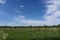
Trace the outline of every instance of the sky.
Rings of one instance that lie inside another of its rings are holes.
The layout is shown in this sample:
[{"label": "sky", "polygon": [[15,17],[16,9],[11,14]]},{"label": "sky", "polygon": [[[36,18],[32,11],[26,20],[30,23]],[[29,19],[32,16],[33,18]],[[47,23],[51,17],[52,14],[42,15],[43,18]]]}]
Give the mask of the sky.
[{"label": "sky", "polygon": [[60,0],[0,0],[0,26],[23,26],[27,25],[25,26],[31,25],[35,26],[46,25],[55,25],[60,24]]}]

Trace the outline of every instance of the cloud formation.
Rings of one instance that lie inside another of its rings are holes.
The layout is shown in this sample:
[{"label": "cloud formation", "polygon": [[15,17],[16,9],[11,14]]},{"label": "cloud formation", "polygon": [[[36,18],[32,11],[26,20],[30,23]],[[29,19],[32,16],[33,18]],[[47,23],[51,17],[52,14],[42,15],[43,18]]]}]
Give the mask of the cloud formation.
[{"label": "cloud formation", "polygon": [[21,8],[25,6],[24,5],[20,5]]},{"label": "cloud formation", "polygon": [[43,17],[46,19],[43,21],[37,20],[27,19],[23,16],[19,16],[14,19],[18,21],[21,23],[23,23],[29,25],[45,25],[43,24],[48,25],[52,25],[59,24],[60,23],[60,19],[58,18],[60,15],[60,8],[59,10],[60,6],[60,0],[49,0],[46,2],[47,6],[46,4],[47,9],[46,13]]},{"label": "cloud formation", "polygon": [[6,0],[0,0],[0,4],[5,4],[6,2]]},{"label": "cloud formation", "polygon": [[47,6],[47,13],[45,15],[45,19],[52,22],[54,24],[59,24],[60,23],[59,19],[60,21],[60,19],[57,18],[60,16],[60,8],[59,10],[60,6],[60,0],[49,0],[47,3],[46,8]]},{"label": "cloud formation", "polygon": [[19,14],[24,13],[22,11],[14,9],[13,11]]},{"label": "cloud formation", "polygon": [[[21,25],[25,26],[23,25],[35,25],[33,26],[37,25],[35,26],[44,25],[55,25],[60,24],[60,18],[57,17],[60,17],[60,0],[49,0],[44,3],[46,3],[46,7],[47,9],[45,15],[43,16],[45,20],[41,21],[42,20],[37,20],[29,19],[28,17],[28,20],[25,16],[21,15],[17,16],[19,17],[13,17],[13,22],[8,23],[8,25],[11,25],[9,26],[13,25],[16,26]],[[18,13],[22,13],[20,11],[16,11]],[[19,7],[24,7],[22,5]]]},{"label": "cloud formation", "polygon": [[27,19],[25,16],[20,15],[20,16],[14,18],[14,20],[27,25],[40,25],[41,22],[38,20]]},{"label": "cloud formation", "polygon": [[9,14],[4,11],[0,10],[0,16],[4,15],[8,15]]}]

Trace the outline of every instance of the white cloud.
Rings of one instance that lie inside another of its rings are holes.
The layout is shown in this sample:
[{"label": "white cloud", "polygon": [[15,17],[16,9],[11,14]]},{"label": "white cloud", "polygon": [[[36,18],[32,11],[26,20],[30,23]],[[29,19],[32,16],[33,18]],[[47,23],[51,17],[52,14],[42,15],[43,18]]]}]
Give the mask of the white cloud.
[{"label": "white cloud", "polygon": [[1,5],[2,4],[5,4],[6,2],[6,0],[0,0]]},{"label": "white cloud", "polygon": [[[47,15],[55,11],[56,11],[57,7],[56,1],[54,0],[50,0],[49,2],[48,0],[46,7],[47,5]],[[51,5],[48,4],[50,3]],[[51,3],[52,3],[53,4],[51,4]]]},{"label": "white cloud", "polygon": [[24,5],[20,5],[20,7],[24,7]]},{"label": "white cloud", "polygon": [[[47,13],[45,15],[45,19],[50,22],[52,23],[50,24],[59,24],[60,20],[59,22],[60,19],[56,18],[60,16],[60,8],[59,10],[60,4],[60,0],[51,0],[46,3],[48,4],[47,7]],[[50,5],[47,3],[49,3],[53,3]]]},{"label": "white cloud", "polygon": [[[41,25],[45,22],[37,20],[27,19],[25,16],[21,16],[21,15],[17,17],[14,17],[14,20],[27,25]],[[43,22],[43,23],[42,24],[42,22]]]},{"label": "white cloud", "polygon": [[21,15],[17,17],[14,17],[14,20],[24,24],[31,25],[45,25],[43,24],[48,25],[55,25],[56,23],[56,25],[60,23],[60,19],[56,18],[60,16],[60,8],[59,10],[60,4],[60,0],[48,0],[47,3],[46,8],[47,6],[47,10],[45,15],[44,16],[45,20],[44,21],[38,20],[27,19],[25,16],[21,16]]}]

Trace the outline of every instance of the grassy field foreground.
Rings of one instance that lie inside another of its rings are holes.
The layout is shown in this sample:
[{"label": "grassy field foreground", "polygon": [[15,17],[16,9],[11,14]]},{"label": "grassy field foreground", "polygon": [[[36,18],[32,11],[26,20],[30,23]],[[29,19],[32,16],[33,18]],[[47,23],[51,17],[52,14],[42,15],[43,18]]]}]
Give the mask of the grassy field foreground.
[{"label": "grassy field foreground", "polygon": [[7,28],[3,29],[0,29],[0,40],[60,40],[60,28],[40,28],[39,30],[37,29],[31,28],[33,29],[29,28],[15,28],[17,29],[13,28]]}]

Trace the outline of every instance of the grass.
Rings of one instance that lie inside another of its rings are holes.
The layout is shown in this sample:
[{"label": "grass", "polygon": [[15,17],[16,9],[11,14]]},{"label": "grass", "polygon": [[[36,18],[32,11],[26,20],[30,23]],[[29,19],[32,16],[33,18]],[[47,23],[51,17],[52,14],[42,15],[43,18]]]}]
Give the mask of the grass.
[{"label": "grass", "polygon": [[[16,28],[12,28],[8,29],[10,28],[6,28],[4,29],[0,29],[0,40],[60,40],[60,28],[41,28],[38,30],[39,29],[35,29],[33,28],[34,29],[28,28],[18,28],[14,29]],[[4,39],[4,37],[5,37],[5,38]]]}]

